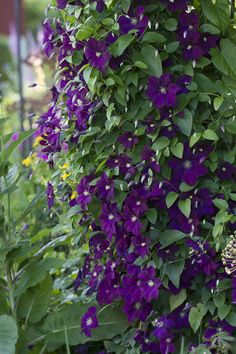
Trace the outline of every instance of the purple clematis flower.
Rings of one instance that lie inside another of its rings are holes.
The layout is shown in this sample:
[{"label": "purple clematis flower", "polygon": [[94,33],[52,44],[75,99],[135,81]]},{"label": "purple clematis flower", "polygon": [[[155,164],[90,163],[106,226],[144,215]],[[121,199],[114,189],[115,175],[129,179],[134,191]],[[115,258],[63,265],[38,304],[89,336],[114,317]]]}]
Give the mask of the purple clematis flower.
[{"label": "purple clematis flower", "polygon": [[174,179],[181,180],[186,183],[192,186],[196,184],[199,177],[206,175],[208,172],[208,170],[203,164],[206,159],[208,155],[207,148],[204,156],[204,150],[200,154],[196,151],[192,151],[186,144],[184,150],[183,159],[175,158],[169,161],[169,165],[172,169]]},{"label": "purple clematis flower", "polygon": [[143,6],[139,6],[135,9],[133,18],[132,15],[124,15],[120,17],[118,21],[120,28],[120,30],[122,34],[126,34],[130,31],[133,30],[137,30],[138,36],[141,36],[145,31],[148,26],[149,20],[147,16],[144,16],[145,9]]},{"label": "purple clematis flower", "polygon": [[139,215],[133,211],[129,209],[125,209],[122,215],[122,216],[124,220],[124,226],[127,231],[137,236],[139,236],[141,232],[142,226],[143,226],[139,218]]},{"label": "purple clematis flower", "polygon": [[212,342],[210,341],[212,337],[220,333],[225,332],[229,335],[233,335],[232,334],[235,329],[235,328],[230,325],[224,320],[222,321],[210,320],[208,324],[207,328],[204,333],[204,336],[208,343]]},{"label": "purple clematis flower", "polygon": [[204,55],[208,55],[210,50],[213,48],[217,47],[218,43],[220,39],[220,37],[216,35],[213,35],[208,33],[204,33],[202,34],[201,35],[200,46],[202,50]]},{"label": "purple clematis flower", "polygon": [[100,215],[101,226],[103,231],[107,234],[108,238],[111,238],[116,232],[116,227],[120,220],[121,219],[119,213],[116,203],[110,204],[105,204],[107,203],[103,204],[102,211]]},{"label": "purple clematis flower", "polygon": [[142,270],[138,277],[140,282],[141,292],[142,296],[147,302],[151,302],[152,299],[157,299],[159,294],[159,289],[161,285],[162,284],[160,279],[156,278],[156,271],[154,267],[150,266],[145,269]]},{"label": "purple clematis flower", "polygon": [[134,145],[138,143],[138,139],[133,133],[129,132],[127,132],[118,137],[117,141],[123,145],[125,149],[132,149]]},{"label": "purple clematis flower", "polygon": [[83,209],[85,209],[91,201],[92,199],[93,194],[95,190],[95,188],[94,186],[90,186],[90,184],[89,184],[94,177],[95,176],[84,176],[80,181],[80,182],[77,186],[77,193],[78,195],[77,200],[78,204],[80,204]]},{"label": "purple clematis flower", "polygon": [[90,0],[90,2],[96,2],[96,10],[100,13],[104,10],[105,6],[104,0]]},{"label": "purple clematis flower", "polygon": [[57,7],[60,9],[64,9],[66,7],[68,0],[57,0]]},{"label": "purple clematis flower", "polygon": [[135,172],[135,168],[132,164],[132,162],[130,158],[125,154],[120,154],[120,155],[113,157],[109,158],[106,163],[109,168],[113,169],[117,167],[119,168],[119,172],[123,175],[129,177],[127,176],[132,176]]},{"label": "purple clematis flower", "polygon": [[177,95],[181,89],[182,88],[178,85],[172,82],[172,78],[170,74],[169,73],[165,73],[165,74],[158,78],[154,76],[150,77],[148,83],[147,94],[148,98],[152,101],[155,107],[159,109],[161,108],[168,107],[175,107],[177,104]]},{"label": "purple clematis flower", "polygon": [[155,158],[155,152],[146,145],[145,145],[143,150],[142,153],[141,157],[145,162],[145,167],[143,172],[141,173],[145,173],[147,172],[149,168],[154,172],[156,173],[160,173],[160,166],[157,162]]},{"label": "purple clematis flower", "polygon": [[107,201],[111,200],[114,196],[114,182],[111,178],[110,180],[106,174],[107,173],[103,173],[101,177],[97,183],[97,189],[99,198],[100,198]]},{"label": "purple clematis flower", "polygon": [[156,342],[151,341],[147,332],[144,332],[140,330],[138,330],[135,335],[134,338],[135,342],[141,345],[142,351],[142,352],[147,353],[159,354],[160,352],[159,348],[159,344]]},{"label": "purple clematis flower", "polygon": [[173,342],[174,338],[174,336],[172,335],[170,335],[166,338],[164,338],[160,340],[160,353],[163,354],[176,353],[176,349]]},{"label": "purple clematis flower", "polygon": [[47,188],[47,198],[48,208],[51,209],[53,207],[54,203],[54,199],[55,197],[53,185],[49,182],[48,181]]},{"label": "purple clematis flower", "polygon": [[167,316],[162,316],[157,319],[155,319],[152,323],[155,328],[153,332],[152,333],[156,338],[161,339],[166,338],[169,336],[170,330],[174,328],[174,321]]},{"label": "purple clematis flower", "polygon": [[190,0],[159,0],[167,6],[168,11],[173,12],[179,11],[183,11],[187,10],[187,5],[189,1]]},{"label": "purple clematis flower", "polygon": [[196,61],[200,59],[204,54],[202,49],[199,43],[199,37],[198,39],[196,34],[195,40],[190,44],[186,45],[183,49],[183,58],[187,61]]},{"label": "purple clematis flower", "polygon": [[197,13],[195,12],[182,12],[179,17],[179,19],[178,36],[181,43],[182,44],[186,45],[194,43],[196,43],[196,39],[200,38],[199,37],[199,17]]},{"label": "purple clematis flower", "polygon": [[107,50],[107,44],[103,41],[98,41],[94,38],[90,38],[87,43],[87,44],[85,48],[85,56],[92,67],[96,67],[99,71],[104,72],[108,64],[111,57],[110,53]]},{"label": "purple clematis flower", "polygon": [[216,172],[216,173],[220,180],[235,180],[236,176],[236,167],[231,164],[227,162],[223,162],[225,163],[221,164]]},{"label": "purple clematis flower", "polygon": [[49,58],[53,52],[54,45],[53,42],[54,36],[55,34],[48,19],[46,19],[43,24],[43,49],[45,53]]},{"label": "purple clematis flower", "polygon": [[91,337],[92,333],[91,334],[91,330],[97,328],[99,325],[96,315],[96,307],[90,307],[86,313],[83,316],[81,320],[81,328],[82,332],[84,332],[86,336]]},{"label": "purple clematis flower", "polygon": [[150,314],[152,310],[152,307],[150,303],[148,303],[144,300],[140,301],[137,301],[133,302],[129,301],[125,302],[123,309],[126,314],[128,318],[129,322],[131,322],[135,320],[139,320],[143,322],[145,322],[145,321]]},{"label": "purple clematis flower", "polygon": [[179,94],[185,94],[189,92],[189,91],[186,86],[190,85],[192,81],[192,77],[188,75],[183,75],[179,77],[176,82],[181,88],[179,92]]}]

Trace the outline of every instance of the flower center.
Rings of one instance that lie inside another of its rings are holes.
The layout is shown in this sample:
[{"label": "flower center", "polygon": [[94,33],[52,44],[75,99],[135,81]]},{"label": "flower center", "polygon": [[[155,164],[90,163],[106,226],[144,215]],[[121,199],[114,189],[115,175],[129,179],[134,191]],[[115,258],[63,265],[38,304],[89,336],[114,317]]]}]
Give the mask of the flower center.
[{"label": "flower center", "polygon": [[155,324],[158,328],[162,328],[164,326],[164,322],[162,321],[157,321]]},{"label": "flower center", "polygon": [[226,170],[225,166],[224,168],[223,166],[222,171],[225,172]]},{"label": "flower center", "polygon": [[128,141],[130,141],[131,143],[132,139],[131,136],[130,138],[129,136]]},{"label": "flower center", "polygon": [[146,245],[146,243],[141,243],[141,247],[145,247]]},{"label": "flower center", "polygon": [[88,196],[89,194],[89,193],[86,189],[83,193],[84,196]]},{"label": "flower center", "polygon": [[159,90],[162,94],[166,94],[167,92],[166,88],[164,87],[160,87],[160,90]]},{"label": "flower center", "polygon": [[129,164],[128,162],[126,165],[127,168],[130,168],[131,166],[130,162]]},{"label": "flower center", "polygon": [[100,58],[99,57],[103,54],[100,52],[96,52],[96,57]]},{"label": "flower center", "polygon": [[148,281],[148,286],[151,287],[152,287],[156,284],[151,280]]},{"label": "flower center", "polygon": [[136,204],[137,206],[141,205],[141,201],[137,201]]},{"label": "flower center", "polygon": [[141,307],[141,303],[135,303],[135,309],[139,310]]},{"label": "flower center", "polygon": [[131,218],[132,223],[133,222],[136,222],[137,220],[137,216],[133,215]]},{"label": "flower center", "polygon": [[92,318],[90,317],[89,317],[86,322],[87,327],[88,326],[91,326],[93,322]]},{"label": "flower center", "polygon": [[133,24],[131,25],[136,25],[138,21],[136,18],[132,18],[131,23]]},{"label": "flower center", "polygon": [[113,214],[109,214],[108,219],[110,220],[114,220],[114,218],[115,218]]},{"label": "flower center", "polygon": [[105,188],[107,190],[109,190],[111,187],[108,185],[106,185]]},{"label": "flower center", "polygon": [[192,162],[188,160],[187,160],[183,162],[183,165],[185,169],[190,169],[192,166]]}]

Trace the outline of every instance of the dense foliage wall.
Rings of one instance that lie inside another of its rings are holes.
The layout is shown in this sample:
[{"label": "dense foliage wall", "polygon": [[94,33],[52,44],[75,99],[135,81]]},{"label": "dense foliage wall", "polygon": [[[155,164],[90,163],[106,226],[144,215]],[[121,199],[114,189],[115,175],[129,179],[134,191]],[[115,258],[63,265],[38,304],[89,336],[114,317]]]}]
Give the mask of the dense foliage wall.
[{"label": "dense foliage wall", "polygon": [[[59,0],[53,2],[44,25],[44,49],[48,56],[57,61],[57,70],[49,110],[38,121],[43,151],[54,174],[47,191],[49,208],[53,206],[55,197],[68,204],[68,212],[65,218],[70,219],[78,241],[76,247],[83,247],[87,254],[79,269],[74,285],[78,300],[87,304],[81,319],[82,342],[96,341],[98,350],[104,346],[109,353],[222,353],[235,352],[233,336],[236,332],[236,280],[235,276],[236,244],[234,233],[236,227],[235,104],[236,88],[236,33],[234,27],[233,10],[228,0],[207,0],[197,1],[175,0],[96,0]],[[77,342],[72,334],[68,344],[79,344],[80,335],[78,330]],[[106,319],[99,317],[108,310]]]}]

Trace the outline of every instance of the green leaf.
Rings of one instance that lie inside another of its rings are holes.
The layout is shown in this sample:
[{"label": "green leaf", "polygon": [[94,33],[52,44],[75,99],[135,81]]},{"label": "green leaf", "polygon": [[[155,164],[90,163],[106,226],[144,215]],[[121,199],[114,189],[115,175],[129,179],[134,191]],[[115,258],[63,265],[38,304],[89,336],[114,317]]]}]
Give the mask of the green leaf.
[{"label": "green leaf", "polygon": [[65,344],[65,328],[67,333],[67,340],[70,345],[76,345],[90,341],[95,341],[108,340],[118,335],[120,335],[128,328],[129,324],[125,316],[120,308],[116,306],[109,305],[98,311],[97,316],[99,324],[98,328],[92,330],[92,337],[86,337],[85,335],[81,335],[80,331],[81,325],[81,318],[92,304],[74,303],[74,304],[66,306],[60,310],[48,316],[45,320],[42,328],[44,333],[46,334],[46,338],[49,343],[61,344]]},{"label": "green leaf", "polygon": [[199,303],[196,307],[192,307],[189,314],[189,321],[190,325],[194,332],[195,333],[196,333],[200,326],[205,313],[205,309],[203,304]]},{"label": "green leaf", "polygon": [[202,133],[195,132],[192,136],[191,136],[189,145],[191,149],[198,141],[199,141],[202,135]]},{"label": "green leaf", "polygon": [[215,1],[209,0],[201,0],[202,9],[204,14],[209,21],[217,27],[218,27],[224,34],[230,23],[230,11],[229,4],[228,0],[213,0]]},{"label": "green leaf", "polygon": [[165,273],[168,277],[171,282],[178,288],[179,288],[180,280],[181,275],[184,269],[185,263],[182,259],[181,261],[177,261],[166,265]]},{"label": "green leaf", "polygon": [[222,209],[226,210],[228,208],[228,204],[226,200],[218,198],[215,198],[213,201],[213,203],[218,209]]},{"label": "green leaf", "polygon": [[29,289],[25,293],[21,295],[19,302],[18,309],[18,316],[21,318],[26,318],[30,322],[35,323],[39,321],[43,318],[47,311],[49,302],[50,302],[52,290],[52,280],[49,275],[47,278],[36,286]]},{"label": "green leaf", "polygon": [[156,32],[146,32],[143,37],[142,40],[143,42],[154,43],[162,44],[162,43],[166,42],[166,38],[162,35]]},{"label": "green leaf", "polygon": [[181,231],[175,230],[167,230],[162,233],[160,238],[160,242],[162,246],[162,248],[164,248],[172,244],[185,238],[186,234],[182,233]]},{"label": "green leaf", "polygon": [[236,47],[234,43],[229,39],[222,39],[220,43],[221,50],[218,49],[220,48],[213,48],[211,51],[212,57],[212,61],[216,68],[226,75],[234,79],[236,79]]},{"label": "green leaf", "polygon": [[154,146],[152,146],[155,151],[159,151],[162,150],[168,146],[169,146],[170,142],[170,141],[167,137],[163,136],[159,138],[158,138],[153,145]]},{"label": "green leaf", "polygon": [[183,143],[180,142],[178,143],[174,146],[170,148],[171,151],[173,155],[181,159],[183,156],[184,147]]},{"label": "green leaf", "polygon": [[215,111],[218,111],[221,106],[223,103],[224,102],[224,98],[222,97],[215,97],[214,101],[213,105],[214,103],[214,107]]},{"label": "green leaf", "polygon": [[181,132],[185,135],[189,137],[191,135],[193,120],[192,113],[187,109],[185,109],[184,112],[184,117],[182,118],[176,117],[175,119],[178,126]]},{"label": "green leaf", "polygon": [[141,69],[147,69],[147,65],[144,63],[140,61],[136,61],[134,64],[135,66]]},{"label": "green leaf", "polygon": [[151,45],[147,45],[142,48],[141,52],[143,59],[142,61],[147,65],[148,69],[147,68],[147,72],[149,75],[153,75],[159,77],[162,75],[163,71],[162,66],[162,62],[159,54],[155,47],[154,47]]},{"label": "green leaf", "polygon": [[121,4],[120,2],[121,7],[126,14],[129,10],[131,4],[131,0],[121,0]]},{"label": "green leaf", "polygon": [[212,130],[210,129],[208,129],[204,131],[202,135],[203,137],[204,138],[208,140],[216,141],[220,139],[219,138],[217,134]]},{"label": "green leaf", "polygon": [[157,220],[158,214],[156,209],[154,208],[152,208],[148,210],[146,216],[147,214],[147,217],[148,219],[151,224],[155,224]]},{"label": "green leaf", "polygon": [[129,34],[125,34],[118,38],[116,42],[111,46],[111,49],[112,53],[115,57],[120,56],[123,54],[126,49],[127,49],[134,39],[134,35]]},{"label": "green leaf", "polygon": [[179,47],[179,42],[177,41],[169,43],[168,43],[166,47],[166,49],[167,53],[171,54],[175,52]]},{"label": "green leaf", "polygon": [[231,306],[225,304],[221,305],[218,309],[218,313],[220,320],[224,320],[230,312],[231,310]]},{"label": "green leaf", "polygon": [[0,354],[15,354],[15,347],[18,337],[18,331],[17,326],[13,318],[11,317],[6,315],[2,315],[1,317],[0,315]]},{"label": "green leaf", "polygon": [[177,29],[178,23],[176,19],[174,18],[169,18],[164,22],[164,26],[166,30],[171,31],[176,31]]},{"label": "green leaf", "polygon": [[178,203],[178,206],[180,210],[186,217],[186,218],[190,218],[189,217],[191,213],[191,200],[188,198],[184,200],[180,200]]},{"label": "green leaf", "polygon": [[178,193],[172,191],[168,193],[166,198],[166,202],[167,208],[169,208],[174,204],[177,199],[179,195]]},{"label": "green leaf", "polygon": [[232,310],[228,316],[226,317],[226,321],[232,326],[236,327],[236,315],[235,311]]},{"label": "green leaf", "polygon": [[51,269],[60,267],[63,265],[64,261],[60,259],[52,258],[46,258],[42,260],[36,263],[37,262],[32,262],[28,264],[18,282],[15,293],[17,297],[24,293],[27,289],[36,285],[42,281],[47,277],[48,273]]},{"label": "green leaf", "polygon": [[170,307],[171,311],[175,310],[177,308],[181,305],[183,304],[187,297],[187,294],[186,289],[182,289],[177,295],[171,295],[170,298]]},{"label": "green leaf", "polygon": [[35,130],[30,130],[23,132],[19,133],[19,136],[17,140],[16,141],[12,141],[9,146],[4,150],[6,151],[1,152],[0,157],[3,153],[8,159],[9,157],[14,150],[31,136],[34,134]]},{"label": "green leaf", "polygon": [[115,85],[115,81],[111,78],[107,78],[105,81],[106,86],[111,86]]}]

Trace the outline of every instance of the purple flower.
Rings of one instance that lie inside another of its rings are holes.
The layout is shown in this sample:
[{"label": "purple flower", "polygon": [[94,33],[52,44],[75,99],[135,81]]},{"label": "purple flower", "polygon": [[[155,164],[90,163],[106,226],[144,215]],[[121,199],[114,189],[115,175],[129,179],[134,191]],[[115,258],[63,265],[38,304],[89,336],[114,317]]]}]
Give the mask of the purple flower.
[{"label": "purple flower", "polygon": [[132,164],[132,162],[130,158],[125,154],[120,154],[120,155],[113,157],[109,158],[106,163],[109,168],[113,169],[117,167],[119,168],[119,172],[123,175],[128,177],[133,175],[135,172],[135,168]]},{"label": "purple flower", "polygon": [[190,0],[159,0],[167,6],[168,11],[172,12],[181,11],[187,10],[187,5],[189,1]]},{"label": "purple flower", "polygon": [[147,191],[144,191],[144,193],[146,194],[142,195],[140,190],[133,190],[127,197],[124,202],[125,209],[126,208],[132,210],[135,214],[140,216],[144,214],[148,209],[147,202],[147,194],[146,196]]},{"label": "purple flower", "polygon": [[216,35],[214,35],[207,33],[202,33],[201,35],[200,46],[202,50],[204,55],[208,55],[210,50],[213,48],[215,48],[218,44],[220,37]]},{"label": "purple flower", "polygon": [[178,179],[192,186],[196,184],[199,177],[206,175],[208,172],[208,170],[203,164],[207,157],[208,153],[207,148],[204,157],[204,151],[200,153],[196,151],[192,151],[186,144],[184,150],[183,159],[175,158],[169,161],[169,165],[172,169],[173,173],[172,174],[175,179]]},{"label": "purple flower", "polygon": [[155,133],[158,127],[158,125],[156,121],[153,117],[150,116],[146,118],[142,123],[142,124],[146,126],[146,131],[144,131],[148,134],[152,134]]},{"label": "purple flower", "polygon": [[104,0],[90,0],[90,2],[96,2],[97,6],[96,4],[96,9],[100,14],[104,9],[105,7]]},{"label": "purple flower", "polygon": [[150,77],[148,83],[147,94],[148,98],[152,101],[155,107],[159,109],[165,107],[175,107],[177,104],[177,95],[180,90],[180,86],[174,83],[172,83],[172,78],[170,74],[169,73],[165,73],[165,74],[158,78],[154,76]]},{"label": "purple flower", "polygon": [[235,180],[236,176],[236,167],[231,164],[227,162],[223,162],[225,163],[221,164],[216,172],[217,176],[221,179],[219,180]]},{"label": "purple flower", "polygon": [[124,221],[124,226],[127,231],[137,236],[139,236],[141,232],[142,226],[143,226],[139,218],[139,215],[133,211],[129,209],[127,209],[123,212],[122,216],[125,222]]},{"label": "purple flower", "polygon": [[190,85],[192,81],[192,77],[188,75],[183,75],[179,77],[176,82],[181,88],[179,92],[179,94],[185,94],[189,92],[189,90],[185,87],[189,85]]},{"label": "purple flower", "polygon": [[107,203],[103,204],[102,211],[100,215],[101,226],[103,231],[107,234],[109,238],[116,234],[116,227],[118,223],[119,223],[121,218],[120,217],[116,203],[110,204],[105,204]]},{"label": "purple flower", "polygon": [[148,303],[144,300],[140,301],[137,301],[133,302],[127,301],[124,306],[123,308],[128,318],[129,322],[131,322],[135,320],[139,320],[143,322],[145,322],[145,321],[151,312],[152,308],[151,304]]},{"label": "purple flower", "polygon": [[175,347],[173,343],[173,338],[174,340],[173,336],[169,335],[167,338],[164,338],[160,340],[160,353],[163,354],[176,353],[176,351]]},{"label": "purple flower", "polygon": [[48,182],[47,187],[47,198],[48,208],[50,209],[52,208],[54,204],[54,200],[55,196],[53,186],[50,182]]},{"label": "purple flower", "polygon": [[156,342],[151,341],[147,332],[144,332],[140,330],[138,330],[135,335],[134,338],[135,342],[141,345],[142,349],[142,352],[155,354],[159,354],[160,353],[159,348],[159,344]]},{"label": "purple flower", "polygon": [[94,38],[90,38],[87,43],[87,44],[85,48],[85,55],[90,65],[98,69],[99,71],[104,72],[108,64],[111,57],[111,56],[107,50],[107,46],[105,42],[103,41],[98,41]]},{"label": "purple flower", "polygon": [[81,178],[80,182],[77,186],[77,192],[78,194],[77,201],[81,206],[84,210],[87,207],[90,202],[91,202],[95,187],[94,186],[90,186],[90,184],[89,184],[93,178],[93,176],[85,176]]},{"label": "purple flower", "polygon": [[114,182],[113,180],[108,178],[106,174],[107,173],[103,173],[101,177],[97,183],[97,189],[99,198],[100,198],[107,201],[111,200],[114,196]]},{"label": "purple flower", "polygon": [[129,15],[122,15],[119,19],[118,21],[120,28],[121,33],[126,34],[130,31],[133,30],[137,30],[138,36],[141,36],[145,31],[148,26],[148,24],[149,20],[147,16],[144,16],[144,13],[145,9],[143,6],[139,6],[135,9],[134,13],[134,17],[130,17],[133,15],[127,16]]},{"label": "purple flower", "polygon": [[214,336],[223,332],[225,332],[229,335],[231,335],[234,330],[234,327],[230,326],[227,322],[223,320],[224,321],[209,320],[209,322],[207,328],[204,333],[204,337],[210,342],[211,338]]},{"label": "purple flower", "polygon": [[154,267],[151,266],[142,270],[138,277],[140,281],[141,292],[142,296],[147,302],[151,302],[152,299],[157,299],[159,294],[159,287],[161,286],[161,282],[160,279],[156,278],[156,271]]},{"label": "purple flower", "polygon": [[179,17],[179,21],[178,34],[180,42],[185,45],[196,43],[196,37],[198,40],[199,36],[199,17],[197,13],[195,12],[182,12]]},{"label": "purple flower", "polygon": [[152,322],[154,327],[155,327],[154,331],[152,333],[156,338],[160,339],[167,338],[169,335],[170,331],[174,326],[174,321],[172,320],[167,316],[161,316],[160,318],[156,319]]},{"label": "purple flower", "polygon": [[160,173],[160,166],[157,162],[155,158],[155,152],[146,145],[145,145],[143,150],[142,153],[141,157],[145,162],[145,167],[143,172],[144,174],[149,171],[147,170],[150,169],[154,171],[152,172],[159,173]]},{"label": "purple flower", "polygon": [[134,145],[138,143],[138,138],[133,135],[133,133],[129,132],[127,132],[118,137],[117,141],[123,145],[125,149],[132,149]]},{"label": "purple flower", "polygon": [[97,328],[99,325],[96,315],[96,307],[90,307],[86,313],[83,316],[81,320],[81,328],[82,332],[84,332],[86,336],[91,337],[92,333],[91,334],[91,330]]},{"label": "purple flower", "polygon": [[139,257],[143,258],[148,255],[150,251],[149,245],[150,243],[148,238],[142,235],[140,235],[132,238],[132,244],[134,247],[134,253]]},{"label": "purple flower", "polygon": [[187,61],[196,61],[200,59],[203,55],[203,51],[198,42],[198,40],[196,36],[195,43],[189,44],[188,45],[184,47],[183,52],[183,58]]},{"label": "purple flower", "polygon": [[43,49],[47,56],[50,57],[53,52],[54,45],[53,44],[54,35],[54,31],[52,28],[50,23],[48,19],[44,21],[43,26]]},{"label": "purple flower", "polygon": [[66,7],[68,0],[57,0],[57,7],[60,9],[64,9]]}]

